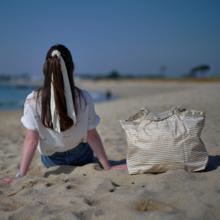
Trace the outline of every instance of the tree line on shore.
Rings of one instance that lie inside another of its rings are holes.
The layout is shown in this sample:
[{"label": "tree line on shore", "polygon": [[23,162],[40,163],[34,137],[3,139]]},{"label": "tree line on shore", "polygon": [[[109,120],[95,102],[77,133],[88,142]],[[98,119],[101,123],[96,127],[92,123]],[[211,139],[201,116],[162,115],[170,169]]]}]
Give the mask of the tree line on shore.
[{"label": "tree line on shore", "polygon": [[[162,79],[169,78],[166,74],[166,68],[164,65],[161,71],[161,73],[157,74],[121,74],[119,71],[115,70],[110,71],[108,74],[78,74],[78,77],[82,79],[91,79],[95,80],[110,79],[114,80],[125,79],[145,78],[148,79]],[[191,68],[189,72],[185,74],[183,74],[181,78],[199,78],[206,77],[210,76],[208,74],[211,68],[210,65],[206,64],[201,64]],[[32,75],[28,73],[13,74],[0,73],[0,82],[7,83],[19,81],[27,82],[31,82],[32,78]]]}]

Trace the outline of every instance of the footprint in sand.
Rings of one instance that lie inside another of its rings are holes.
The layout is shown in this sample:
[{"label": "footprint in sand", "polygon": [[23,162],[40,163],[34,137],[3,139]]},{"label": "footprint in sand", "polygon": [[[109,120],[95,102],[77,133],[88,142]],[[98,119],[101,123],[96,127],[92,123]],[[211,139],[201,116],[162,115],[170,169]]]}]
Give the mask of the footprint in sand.
[{"label": "footprint in sand", "polygon": [[100,216],[105,214],[103,210],[101,209],[99,209],[95,211],[95,216]]},{"label": "footprint in sand", "polygon": [[135,205],[135,209],[138,211],[142,212],[153,211],[164,211],[169,212],[173,210],[170,206],[164,203],[156,201],[152,199],[142,199],[138,201],[137,201]]},{"label": "footprint in sand", "polygon": [[52,183],[48,182],[44,185],[47,187],[49,187],[53,185]]},{"label": "footprint in sand", "polygon": [[97,201],[91,198],[84,198],[84,202],[88,205],[91,206],[95,206],[97,203]]},{"label": "footprint in sand", "polygon": [[94,211],[92,210],[86,210],[84,211],[76,212],[72,213],[79,219],[82,220],[91,219],[92,216]]},{"label": "footprint in sand", "polygon": [[0,211],[9,212],[14,211],[23,206],[24,205],[19,202],[15,200],[13,200],[9,199],[11,200],[5,199],[2,201],[1,200]]},{"label": "footprint in sand", "polygon": [[96,219],[96,217],[103,215],[104,215],[104,211],[100,209],[95,210],[93,209],[89,209],[84,211],[72,213],[79,219],[82,220],[92,219]]},{"label": "footprint in sand", "polygon": [[103,193],[107,191],[112,193],[113,192],[116,190],[116,185],[118,186],[120,185],[116,184],[110,180],[109,179],[105,179],[103,182],[98,185],[96,191],[99,192],[103,192]]},{"label": "footprint in sand", "polygon": [[69,179],[64,179],[63,182],[66,183],[70,181]]},{"label": "footprint in sand", "polygon": [[25,189],[32,189],[34,185],[35,185],[39,182],[35,180],[32,181],[32,180],[28,182],[25,182],[21,187],[21,188],[16,191],[9,194],[6,196],[10,197],[14,196]]},{"label": "footprint in sand", "polygon": [[73,189],[74,188],[73,185],[67,185],[65,188],[69,190]]}]

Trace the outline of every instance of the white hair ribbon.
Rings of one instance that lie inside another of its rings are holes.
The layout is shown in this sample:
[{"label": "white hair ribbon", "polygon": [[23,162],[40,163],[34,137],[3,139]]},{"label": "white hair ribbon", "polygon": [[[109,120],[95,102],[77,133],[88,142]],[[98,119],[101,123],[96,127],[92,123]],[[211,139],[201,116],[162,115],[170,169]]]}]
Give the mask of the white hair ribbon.
[{"label": "white hair ribbon", "polygon": [[[64,88],[64,93],[66,102],[67,112],[68,116],[72,119],[74,124],[76,123],[76,116],[75,112],[71,89],[67,72],[66,66],[61,54],[58,50],[54,50],[51,55],[52,57],[56,55],[59,58],[60,62],[61,70],[63,78]],[[54,130],[60,133],[61,132],[60,123],[60,119],[58,114],[57,114],[55,102],[54,88],[53,79],[53,75],[52,73],[51,88],[51,95],[50,104],[52,121]]]}]

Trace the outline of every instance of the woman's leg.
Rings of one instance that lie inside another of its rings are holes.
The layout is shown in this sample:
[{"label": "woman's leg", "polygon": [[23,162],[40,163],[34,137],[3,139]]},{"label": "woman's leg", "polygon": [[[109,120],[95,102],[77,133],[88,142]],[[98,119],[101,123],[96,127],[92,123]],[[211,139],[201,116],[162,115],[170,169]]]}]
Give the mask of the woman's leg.
[{"label": "woman's leg", "polygon": [[67,159],[67,163],[70,165],[78,166],[82,166],[89,163],[93,163],[94,161],[94,154],[92,150],[88,144],[89,143],[81,143],[76,147],[71,150],[68,155],[66,159]]},{"label": "woman's leg", "polygon": [[62,165],[67,165],[65,160],[66,154],[65,156],[65,152],[58,152],[54,153],[55,154],[49,156],[45,155],[41,155],[41,160],[45,167],[50,168],[48,167]]},{"label": "woman's leg", "polygon": [[64,152],[57,152],[50,156],[45,155],[41,155],[41,160],[44,165],[48,168],[52,166],[63,165],[82,166],[86,164],[94,162],[94,155],[92,150],[88,144],[86,143],[80,143],[79,145],[68,151]]}]

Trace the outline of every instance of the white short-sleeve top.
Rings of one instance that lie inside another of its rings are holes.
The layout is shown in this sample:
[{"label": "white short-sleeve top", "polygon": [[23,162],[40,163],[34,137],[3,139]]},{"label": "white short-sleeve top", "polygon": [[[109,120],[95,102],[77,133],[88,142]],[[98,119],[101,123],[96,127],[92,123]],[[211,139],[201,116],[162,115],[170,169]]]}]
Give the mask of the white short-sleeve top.
[{"label": "white short-sleeve top", "polygon": [[77,123],[70,128],[63,132],[59,133],[51,129],[44,126],[41,121],[41,107],[40,98],[37,99],[37,92],[34,91],[27,96],[24,106],[24,112],[21,121],[25,128],[32,130],[38,131],[39,135],[38,148],[39,152],[44,155],[51,155],[56,152],[63,152],[71,149],[75,147],[82,142],[86,142],[88,130],[95,128],[99,124],[100,120],[99,116],[96,114],[92,98],[86,90],[82,90],[82,96],[77,95],[76,102],[78,108]]}]

